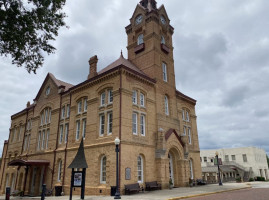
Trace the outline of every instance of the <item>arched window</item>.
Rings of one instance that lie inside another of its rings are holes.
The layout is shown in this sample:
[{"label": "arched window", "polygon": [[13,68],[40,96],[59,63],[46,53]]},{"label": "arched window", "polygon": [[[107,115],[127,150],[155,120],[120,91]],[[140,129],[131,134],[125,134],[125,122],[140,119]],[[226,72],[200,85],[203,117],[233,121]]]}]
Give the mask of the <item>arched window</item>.
[{"label": "arched window", "polygon": [[165,114],[168,115],[169,115],[169,105],[168,98],[165,94],[164,102],[165,100]]},{"label": "arched window", "polygon": [[193,179],[193,166],[191,158],[189,161],[190,171],[190,178]]},{"label": "arched window", "polygon": [[103,156],[101,159],[101,168],[100,173],[101,171],[100,176],[100,183],[104,183],[105,185],[106,181],[106,156]]},{"label": "arched window", "polygon": [[137,43],[139,45],[144,43],[144,36],[145,35],[141,34],[138,36]]},{"label": "arched window", "polygon": [[58,166],[58,177],[57,178],[59,183],[61,181],[62,171],[62,160],[60,160]]},{"label": "arched window", "polygon": [[45,108],[41,113],[41,120],[40,124],[41,126],[44,125],[49,124],[51,121],[51,108]]},{"label": "arched window", "polygon": [[137,165],[138,179],[138,183],[143,183],[143,160],[142,156],[138,156],[137,161]]}]

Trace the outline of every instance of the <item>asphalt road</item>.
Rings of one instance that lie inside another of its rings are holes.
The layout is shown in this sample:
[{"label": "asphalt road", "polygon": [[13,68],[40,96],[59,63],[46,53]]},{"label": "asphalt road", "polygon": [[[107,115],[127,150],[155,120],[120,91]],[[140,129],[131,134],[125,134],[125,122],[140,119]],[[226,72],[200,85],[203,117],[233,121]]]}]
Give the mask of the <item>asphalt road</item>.
[{"label": "asphalt road", "polygon": [[251,189],[246,189],[228,192],[221,193],[217,194],[208,195],[200,197],[197,197],[185,199],[186,200],[269,200],[269,188],[249,188]]}]

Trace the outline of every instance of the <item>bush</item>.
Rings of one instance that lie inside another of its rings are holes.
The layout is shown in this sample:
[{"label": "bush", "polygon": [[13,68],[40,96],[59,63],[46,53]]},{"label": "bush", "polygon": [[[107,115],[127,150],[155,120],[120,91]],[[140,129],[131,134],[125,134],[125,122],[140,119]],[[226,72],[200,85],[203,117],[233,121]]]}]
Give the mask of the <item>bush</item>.
[{"label": "bush", "polygon": [[254,180],[254,178],[250,178],[249,181],[249,182],[253,182]]},{"label": "bush", "polygon": [[236,182],[241,182],[241,177],[238,177],[234,180],[236,180]]},{"label": "bush", "polygon": [[265,178],[263,177],[256,177],[256,180],[259,181],[265,181]]}]

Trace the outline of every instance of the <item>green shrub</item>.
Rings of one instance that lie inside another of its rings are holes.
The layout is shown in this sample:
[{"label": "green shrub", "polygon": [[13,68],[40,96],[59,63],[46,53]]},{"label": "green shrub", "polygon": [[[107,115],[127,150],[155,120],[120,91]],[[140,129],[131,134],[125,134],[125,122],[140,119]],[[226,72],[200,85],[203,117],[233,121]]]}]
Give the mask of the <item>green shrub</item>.
[{"label": "green shrub", "polygon": [[249,181],[249,182],[253,182],[254,180],[254,178],[250,178]]},{"label": "green shrub", "polygon": [[256,180],[259,181],[265,181],[265,178],[263,177],[256,177]]}]

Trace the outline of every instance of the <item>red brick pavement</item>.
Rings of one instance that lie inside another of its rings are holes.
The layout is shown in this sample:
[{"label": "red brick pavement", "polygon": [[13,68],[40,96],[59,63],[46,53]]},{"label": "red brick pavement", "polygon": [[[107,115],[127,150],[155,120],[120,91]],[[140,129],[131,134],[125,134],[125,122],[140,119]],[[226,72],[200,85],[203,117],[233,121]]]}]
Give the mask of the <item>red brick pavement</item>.
[{"label": "red brick pavement", "polygon": [[249,189],[239,190],[230,192],[226,192],[222,193],[209,195],[205,196],[191,198],[183,199],[186,200],[269,200],[269,188],[263,189],[265,188],[260,188],[254,189],[256,188],[251,188]]}]

